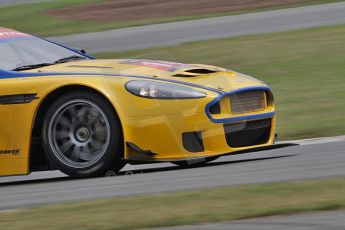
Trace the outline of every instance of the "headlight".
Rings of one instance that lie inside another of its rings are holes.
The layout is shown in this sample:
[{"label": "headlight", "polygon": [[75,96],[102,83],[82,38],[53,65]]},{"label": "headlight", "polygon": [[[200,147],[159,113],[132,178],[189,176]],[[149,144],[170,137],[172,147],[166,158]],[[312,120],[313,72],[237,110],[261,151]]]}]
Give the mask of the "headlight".
[{"label": "headlight", "polygon": [[185,99],[202,98],[206,96],[206,93],[187,87],[174,84],[151,81],[147,81],[135,80],[133,81],[128,81],[125,87],[128,91],[133,94],[137,96],[148,98],[163,99]]}]

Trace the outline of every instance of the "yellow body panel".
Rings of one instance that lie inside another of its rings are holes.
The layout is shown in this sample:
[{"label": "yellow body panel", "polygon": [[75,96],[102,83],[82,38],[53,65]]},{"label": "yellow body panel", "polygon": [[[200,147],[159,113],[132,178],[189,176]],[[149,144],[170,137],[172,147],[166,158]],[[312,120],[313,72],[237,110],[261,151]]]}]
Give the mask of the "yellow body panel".
[{"label": "yellow body panel", "polygon": [[[159,161],[168,161],[213,156],[251,148],[259,146],[253,146],[238,148],[230,148],[225,139],[223,123],[216,123],[210,120],[205,111],[206,106],[220,95],[216,91],[228,92],[234,90],[248,87],[265,86],[262,82],[247,77],[238,73],[215,67],[210,67],[221,72],[185,78],[172,77],[172,74],[182,73],[187,69],[180,69],[173,72],[150,67],[127,64],[123,64],[123,60],[87,60],[50,66],[24,72],[28,76],[13,78],[0,78],[0,95],[16,95],[33,93],[37,94],[38,99],[26,104],[20,104],[0,105],[0,167],[0,176],[26,174],[30,173],[29,165],[30,157],[30,148],[32,129],[37,111],[45,98],[55,90],[68,85],[85,86],[91,88],[102,94],[111,102],[119,116],[123,131],[124,141],[134,143],[144,150],[149,150],[157,155],[151,156],[140,155],[125,146],[124,158],[128,160]],[[128,92],[124,86],[130,80],[179,81],[171,84],[181,84],[186,83],[190,87],[207,93],[207,97],[199,99],[161,100],[138,97]],[[198,153],[190,153],[183,147],[181,134],[185,132],[193,132],[201,130],[203,138],[205,151]],[[275,131],[275,116],[273,116],[271,132],[269,141],[261,146],[271,145],[274,141]],[[270,112],[274,112],[274,105],[266,106],[265,110],[244,115],[250,115]],[[221,106],[225,108],[225,113],[227,117],[239,116],[226,111],[226,100]],[[215,116],[215,118],[225,118],[224,114]],[[193,67],[203,68],[203,65]],[[205,87],[216,89],[211,90]]]}]

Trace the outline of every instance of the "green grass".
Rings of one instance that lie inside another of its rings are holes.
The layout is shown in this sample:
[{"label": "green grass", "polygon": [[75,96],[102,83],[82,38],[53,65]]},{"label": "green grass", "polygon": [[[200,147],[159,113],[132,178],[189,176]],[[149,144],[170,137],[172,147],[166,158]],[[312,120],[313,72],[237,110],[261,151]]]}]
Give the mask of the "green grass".
[{"label": "green grass", "polygon": [[[98,0],[57,0],[59,1],[54,1],[42,3],[26,4],[17,5],[4,7],[0,8],[0,17],[1,27],[6,27],[33,34],[43,36],[50,36],[64,34],[68,34],[76,32],[83,32],[83,30],[87,30],[88,27],[93,28],[92,24],[87,22],[64,20],[59,19],[45,14],[49,10],[55,9],[97,1]],[[100,27],[103,25],[99,25]]]},{"label": "green grass", "polygon": [[129,21],[123,22],[111,21],[107,23],[103,22],[93,22],[79,21],[59,19],[53,16],[47,15],[47,11],[60,8],[92,2],[103,1],[101,0],[60,0],[48,2],[10,6],[0,8],[0,21],[2,27],[7,27],[41,36],[51,36],[71,34],[87,32],[92,32],[127,27],[162,23],[187,20],[213,17],[253,12],[276,9],[291,7],[295,7],[307,5],[337,2],[343,1],[345,0],[314,0],[316,2],[299,4],[282,7],[276,7],[250,11],[242,11],[234,13],[224,13],[204,15],[192,15],[188,16],[142,20]]},{"label": "green grass", "polygon": [[133,57],[157,59],[167,59],[180,62],[193,63],[206,63],[230,68],[256,77],[268,83],[273,89],[275,94],[278,113],[278,134],[283,139],[306,138],[339,135],[345,134],[345,124],[344,120],[345,108],[344,104],[345,92],[345,25],[313,29],[254,36],[197,42],[171,47],[158,48],[127,52],[98,54],[95,56],[105,58],[129,58]]},{"label": "green grass", "polygon": [[196,191],[169,193],[117,198],[78,202],[41,207],[5,213],[0,213],[0,228],[8,230],[24,229],[29,230],[43,229],[47,230],[70,229],[97,230],[133,229],[201,223],[243,219],[247,218],[316,211],[345,209],[345,181],[343,177],[338,179],[316,180],[281,183],[274,183],[258,185],[251,185],[228,187]]}]

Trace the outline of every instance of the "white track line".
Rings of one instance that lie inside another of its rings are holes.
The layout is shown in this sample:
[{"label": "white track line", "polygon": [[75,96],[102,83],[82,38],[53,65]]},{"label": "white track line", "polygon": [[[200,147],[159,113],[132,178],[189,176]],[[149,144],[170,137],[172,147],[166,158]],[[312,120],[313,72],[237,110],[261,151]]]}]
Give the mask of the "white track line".
[{"label": "white track line", "polygon": [[337,136],[333,137],[329,137],[319,138],[306,139],[298,140],[288,141],[284,141],[278,142],[279,144],[290,143],[295,143],[301,145],[310,145],[319,144],[332,143],[341,142],[345,142],[345,136]]},{"label": "white track line", "polygon": [[0,210],[0,213],[11,212],[12,212],[17,210],[12,209],[10,210]]}]

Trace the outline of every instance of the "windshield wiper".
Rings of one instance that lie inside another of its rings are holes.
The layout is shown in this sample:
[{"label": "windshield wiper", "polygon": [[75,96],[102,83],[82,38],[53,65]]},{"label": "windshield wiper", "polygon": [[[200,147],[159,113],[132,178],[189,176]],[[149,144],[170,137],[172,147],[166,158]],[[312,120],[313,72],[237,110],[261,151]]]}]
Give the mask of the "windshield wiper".
[{"label": "windshield wiper", "polygon": [[18,67],[17,67],[11,70],[14,71],[20,71],[33,69],[47,66],[54,65],[51,63],[42,63],[38,64],[26,65]]},{"label": "windshield wiper", "polygon": [[62,58],[54,62],[54,64],[64,63],[66,62],[78,60],[85,59],[87,59],[81,56],[73,55],[74,56],[70,56],[68,57]]},{"label": "windshield wiper", "polygon": [[33,69],[48,66],[63,63],[71,61],[87,59],[81,56],[73,55],[68,57],[62,58],[58,60],[53,63],[42,63],[38,64],[26,65],[14,68],[12,71],[20,71]]}]

